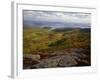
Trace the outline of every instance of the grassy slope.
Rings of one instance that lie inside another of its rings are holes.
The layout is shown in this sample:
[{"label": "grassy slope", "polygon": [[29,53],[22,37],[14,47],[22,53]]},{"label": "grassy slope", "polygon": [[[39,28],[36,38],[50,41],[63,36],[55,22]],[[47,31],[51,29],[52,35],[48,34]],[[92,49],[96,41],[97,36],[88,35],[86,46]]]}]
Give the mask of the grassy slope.
[{"label": "grassy slope", "polygon": [[47,30],[49,29],[43,28],[24,28],[23,37],[23,47],[24,45],[23,49],[24,53],[32,53],[34,54],[38,52],[42,52],[46,51],[44,52],[55,51],[67,49],[74,48],[89,48],[90,46],[90,34],[87,30],[87,33],[85,30],[85,32],[79,29],[76,29],[62,32],[52,31]]}]

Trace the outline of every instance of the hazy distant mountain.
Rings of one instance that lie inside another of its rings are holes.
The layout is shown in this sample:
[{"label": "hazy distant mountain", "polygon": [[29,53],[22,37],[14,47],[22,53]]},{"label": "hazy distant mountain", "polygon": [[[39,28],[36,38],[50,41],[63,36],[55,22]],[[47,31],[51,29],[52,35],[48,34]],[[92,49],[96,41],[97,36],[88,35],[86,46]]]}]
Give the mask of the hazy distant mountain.
[{"label": "hazy distant mountain", "polygon": [[68,27],[73,28],[90,28],[92,26],[90,24],[84,23],[71,23],[59,22],[55,22],[41,21],[24,21],[23,24],[24,26],[28,26],[31,27],[29,26],[34,27],[50,27],[54,29],[55,28],[62,28],[60,27],[65,28],[70,28]]},{"label": "hazy distant mountain", "polygon": [[90,32],[92,30],[89,28],[55,28],[57,29],[53,29],[53,31],[60,32],[68,31],[72,31],[75,30],[73,31],[77,30],[81,32]]}]

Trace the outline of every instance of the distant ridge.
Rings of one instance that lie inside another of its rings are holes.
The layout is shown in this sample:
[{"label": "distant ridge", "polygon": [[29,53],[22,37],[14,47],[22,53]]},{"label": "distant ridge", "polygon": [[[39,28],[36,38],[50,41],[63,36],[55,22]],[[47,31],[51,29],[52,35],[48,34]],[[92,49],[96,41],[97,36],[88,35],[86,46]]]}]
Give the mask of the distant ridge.
[{"label": "distant ridge", "polygon": [[25,26],[29,27],[27,26],[31,27],[29,26],[34,27],[51,27],[52,29],[57,28],[62,28],[60,27],[64,28],[66,27],[67,28],[71,27],[74,28],[90,28],[92,26],[90,24],[84,23],[71,23],[59,22],[55,22],[41,21],[24,21],[23,24],[23,26]]}]

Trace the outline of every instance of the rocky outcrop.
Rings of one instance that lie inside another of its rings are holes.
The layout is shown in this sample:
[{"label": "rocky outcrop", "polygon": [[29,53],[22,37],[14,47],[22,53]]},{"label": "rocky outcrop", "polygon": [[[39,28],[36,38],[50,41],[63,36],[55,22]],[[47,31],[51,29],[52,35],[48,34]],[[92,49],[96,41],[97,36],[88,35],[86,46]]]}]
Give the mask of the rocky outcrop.
[{"label": "rocky outcrop", "polygon": [[66,55],[59,55],[52,57],[48,59],[43,59],[45,60],[39,61],[41,62],[37,64],[32,66],[31,68],[45,68],[58,67],[66,67],[70,66],[77,65],[77,63],[71,56],[64,54]]},{"label": "rocky outcrop", "polygon": [[[61,67],[65,67],[80,66],[89,66],[90,64],[90,62],[88,58],[90,58],[88,57],[90,56],[85,54],[83,49],[74,49],[70,50],[70,52],[65,51],[61,51],[57,52],[58,51],[51,53],[45,53],[34,55],[31,54],[29,55],[30,54],[24,55],[24,63],[27,61],[27,64],[24,64],[24,70],[25,69],[31,69],[42,68],[46,68]],[[31,59],[29,61],[27,60],[25,59]]]}]

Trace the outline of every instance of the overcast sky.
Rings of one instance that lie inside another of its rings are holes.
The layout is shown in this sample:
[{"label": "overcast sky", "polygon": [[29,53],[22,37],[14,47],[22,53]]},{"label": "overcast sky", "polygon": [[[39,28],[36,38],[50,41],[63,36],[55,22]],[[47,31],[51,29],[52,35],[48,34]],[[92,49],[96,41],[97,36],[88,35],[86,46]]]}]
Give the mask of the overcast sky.
[{"label": "overcast sky", "polygon": [[23,19],[26,21],[42,21],[57,22],[62,22],[69,23],[67,22],[80,23],[89,23],[90,25],[91,21],[91,14],[87,13],[72,12],[61,12],[47,11],[36,11],[28,10],[24,10],[23,13]]}]

